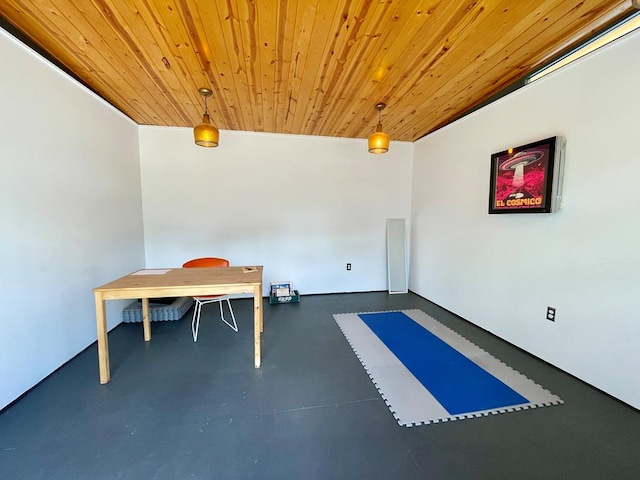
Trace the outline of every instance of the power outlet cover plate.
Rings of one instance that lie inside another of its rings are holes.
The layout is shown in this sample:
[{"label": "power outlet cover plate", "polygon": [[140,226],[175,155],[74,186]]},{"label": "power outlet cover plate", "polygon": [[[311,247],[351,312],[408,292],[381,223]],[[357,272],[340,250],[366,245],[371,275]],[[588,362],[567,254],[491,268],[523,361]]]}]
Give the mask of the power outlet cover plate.
[{"label": "power outlet cover plate", "polygon": [[546,319],[550,321],[556,322],[555,321],[556,309],[553,307],[547,307]]}]

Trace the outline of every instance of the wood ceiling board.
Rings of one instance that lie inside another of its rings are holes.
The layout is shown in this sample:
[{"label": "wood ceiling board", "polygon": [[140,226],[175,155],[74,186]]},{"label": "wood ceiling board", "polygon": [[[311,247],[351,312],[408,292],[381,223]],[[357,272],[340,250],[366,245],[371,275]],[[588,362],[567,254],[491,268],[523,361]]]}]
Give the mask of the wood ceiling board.
[{"label": "wood ceiling board", "polygon": [[[486,2],[475,2],[471,8],[465,8],[449,3],[439,9],[435,9],[430,12],[419,9],[413,12],[405,12],[404,15],[414,21],[404,30],[411,33],[405,36],[390,36],[395,40],[388,51],[397,57],[388,61],[392,66],[387,76],[377,83],[370,82],[369,89],[362,93],[365,99],[377,94],[379,99],[372,103],[361,103],[356,115],[369,119],[374,128],[378,117],[373,107],[378,100],[386,102],[390,107],[383,112],[385,129],[390,124],[402,123],[405,119],[414,114],[421,105],[425,104],[423,92],[434,88],[425,75],[453,54],[452,47],[458,45],[457,39],[474,30],[473,25],[487,11],[485,7]],[[347,132],[353,136],[367,136],[372,130],[371,125],[367,126],[367,130],[363,130],[361,125],[355,124],[354,129]],[[410,92],[414,93],[410,101],[405,101]],[[451,79],[447,77],[444,81],[445,85]],[[463,51],[468,52],[468,48],[464,46]],[[370,87],[375,87],[375,93]]]},{"label": "wood ceiling board", "polygon": [[374,104],[383,100],[389,106],[382,114],[384,127],[393,140],[413,141],[453,120],[615,19],[634,11],[628,0],[440,0],[418,1],[374,0],[130,0],[2,0],[0,14],[52,58],[138,124],[190,127],[200,122],[204,103],[197,90],[206,86],[214,92],[208,103],[212,122],[221,129],[366,138],[378,123]]}]

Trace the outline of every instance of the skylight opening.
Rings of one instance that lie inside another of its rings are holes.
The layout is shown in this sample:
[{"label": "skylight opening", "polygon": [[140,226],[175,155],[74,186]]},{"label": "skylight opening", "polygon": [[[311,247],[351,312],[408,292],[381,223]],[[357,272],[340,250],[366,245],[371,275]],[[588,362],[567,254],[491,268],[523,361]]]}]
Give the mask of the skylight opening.
[{"label": "skylight opening", "polygon": [[571,63],[589,53],[639,28],[640,28],[640,11],[624,19],[610,28],[595,36],[589,39],[584,43],[546,66],[530,75],[526,81],[527,84],[531,83],[560,68]]}]

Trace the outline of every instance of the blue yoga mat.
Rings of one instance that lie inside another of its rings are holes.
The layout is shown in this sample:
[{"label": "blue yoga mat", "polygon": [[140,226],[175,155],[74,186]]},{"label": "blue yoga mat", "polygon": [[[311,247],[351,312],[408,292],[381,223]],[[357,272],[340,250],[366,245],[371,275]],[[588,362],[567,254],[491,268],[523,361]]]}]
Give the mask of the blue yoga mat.
[{"label": "blue yoga mat", "polygon": [[400,311],[379,313],[357,314],[361,319],[451,415],[455,415],[467,412],[504,408],[527,403],[530,401],[518,393]]}]

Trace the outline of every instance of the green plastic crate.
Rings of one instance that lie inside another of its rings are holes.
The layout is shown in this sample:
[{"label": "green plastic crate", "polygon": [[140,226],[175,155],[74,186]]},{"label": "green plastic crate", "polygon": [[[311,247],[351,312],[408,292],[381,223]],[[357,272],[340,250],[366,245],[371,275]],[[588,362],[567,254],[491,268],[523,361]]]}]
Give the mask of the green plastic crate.
[{"label": "green plastic crate", "polygon": [[275,294],[270,295],[269,303],[272,304],[300,303],[300,293],[296,290],[291,291],[293,294],[289,296],[284,296],[278,297],[274,295]]}]

